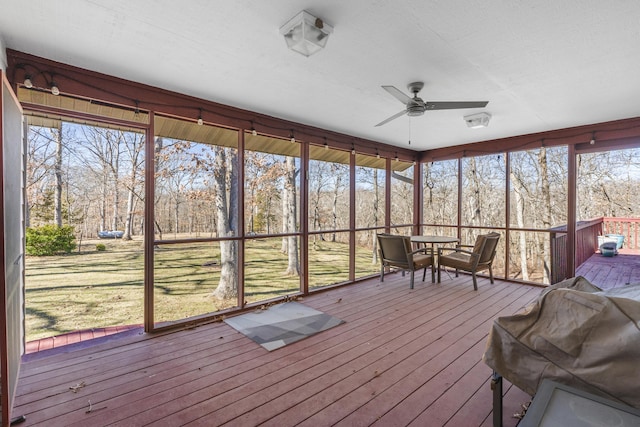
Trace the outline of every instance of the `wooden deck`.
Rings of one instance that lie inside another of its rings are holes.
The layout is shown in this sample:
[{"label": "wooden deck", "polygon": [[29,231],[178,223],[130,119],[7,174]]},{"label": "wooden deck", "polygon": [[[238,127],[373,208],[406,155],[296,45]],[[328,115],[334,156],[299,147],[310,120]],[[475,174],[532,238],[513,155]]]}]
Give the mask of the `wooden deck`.
[{"label": "wooden deck", "polygon": [[627,285],[640,283],[640,250],[623,248],[619,250],[619,254],[613,257],[605,257],[598,253],[594,254],[584,263],[576,269],[576,275],[584,276],[588,280],[597,286],[603,289],[610,289]]},{"label": "wooden deck", "polygon": [[[407,278],[394,273],[381,284],[377,279],[307,297],[299,302],[345,320],[344,324],[272,352],[267,351],[224,323],[215,323],[192,329],[154,335],[132,335],[93,346],[26,361],[22,365],[13,416],[26,415],[24,426],[101,426],[183,425],[276,426],[367,426],[490,426],[492,403],[489,381],[491,370],[481,360],[490,326],[494,317],[516,313],[540,293],[541,288],[479,279],[479,291],[473,291],[470,277],[444,278],[442,285],[418,282],[415,289],[410,291]],[[505,383],[504,426],[514,426],[518,420],[510,416],[530,397]]]},{"label": "wooden deck", "polygon": [[98,343],[97,339],[107,337],[116,334],[120,334],[132,331],[137,332],[143,330],[142,325],[125,325],[121,326],[114,326],[99,328],[94,328],[71,332],[55,336],[40,339],[27,342],[25,346],[25,353],[28,354],[36,353],[51,349],[65,347],[67,350],[69,345],[76,344],[75,349],[80,347],[79,343],[89,341],[91,343],[85,343],[85,345],[94,345]]}]

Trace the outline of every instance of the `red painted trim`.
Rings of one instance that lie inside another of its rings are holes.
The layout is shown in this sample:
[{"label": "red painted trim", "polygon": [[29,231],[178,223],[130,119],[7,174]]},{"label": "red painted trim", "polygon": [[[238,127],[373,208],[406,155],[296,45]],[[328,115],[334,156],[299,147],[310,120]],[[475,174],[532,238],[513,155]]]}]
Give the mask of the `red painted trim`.
[{"label": "red painted trim", "polygon": [[351,154],[350,158],[349,171],[350,171],[349,192],[349,228],[350,226],[349,235],[349,281],[354,281],[356,277],[356,265],[355,261],[356,251],[356,175],[356,155]]},{"label": "red painted trim", "polygon": [[510,218],[511,212],[511,196],[510,198],[511,190],[511,165],[509,153],[505,153],[505,169],[506,173],[505,180],[505,246],[504,244],[505,252],[505,257],[504,278],[509,277],[510,255],[509,247],[511,226]]},{"label": "red painted trim", "polygon": [[412,234],[417,235],[421,234],[422,229],[421,225],[423,217],[423,183],[422,179],[423,175],[423,167],[422,163],[415,162],[414,167],[414,177],[413,200],[414,205],[413,214],[413,219],[414,225]]},{"label": "red painted trim", "polygon": [[391,166],[391,158],[386,158],[385,179],[385,232],[389,233],[391,224],[391,175],[392,171]]},{"label": "red painted trim", "polygon": [[299,220],[300,226],[300,232],[299,236],[300,242],[300,254],[299,252],[301,273],[300,276],[300,291],[306,295],[309,291],[309,265],[308,253],[309,241],[308,237],[309,225],[309,211],[308,207],[309,193],[309,162],[310,158],[309,151],[309,144],[303,143],[301,145],[300,174],[300,216]]},{"label": "red painted trim", "polygon": [[[9,425],[11,397],[9,382],[9,367],[8,330],[7,303],[6,280],[5,249],[4,239],[5,233],[4,220],[0,222],[0,270],[1,274],[0,279],[0,316],[2,321],[0,327],[0,402],[2,413],[2,426]],[[4,94],[8,87],[5,75],[0,68],[0,213],[2,218],[4,218],[4,158],[3,154],[4,140]]]},{"label": "red painted trim", "polygon": [[[244,185],[245,179],[245,130],[241,129],[238,133],[238,151],[237,155],[238,179],[237,185],[238,191],[238,207],[244,207],[245,201],[245,189]],[[238,276],[238,284],[237,307],[244,308],[245,296],[244,286],[245,268],[245,239],[239,239],[237,248],[238,254],[237,272]],[[244,211],[239,211],[237,220],[238,228],[237,232],[239,236],[244,236],[246,232],[246,228]]]},{"label": "red painted trim", "polygon": [[[351,151],[352,143],[359,153],[374,155],[379,152],[381,156],[391,157],[397,154],[400,160],[413,161],[416,157],[416,152],[407,148],[390,146],[381,142],[365,139],[294,122],[166,90],[76,67],[10,49],[7,49],[8,74],[10,83],[17,88],[22,82],[27,71],[33,69],[47,76],[53,74],[62,93],[87,99],[94,99],[131,109],[135,108],[195,120],[200,114],[207,123],[238,129],[250,129],[252,125],[259,133],[288,139],[292,129],[298,139],[321,146],[327,141],[330,147]],[[46,87],[43,81],[33,81],[37,87]]]},{"label": "red painted trim", "polygon": [[567,261],[567,277],[573,277],[575,274],[576,264],[575,266],[576,244],[576,227],[577,215],[576,211],[577,203],[577,157],[575,145],[568,145],[568,171],[567,194],[567,241],[566,245]]},{"label": "red painted trim", "polygon": [[632,148],[624,142],[629,139],[628,144],[638,144],[637,138],[640,138],[640,117],[619,120],[561,129],[479,142],[424,151],[420,156],[421,162],[444,160],[513,151],[521,151],[533,149],[543,146],[547,147],[563,145],[588,145],[593,137],[596,141],[596,146],[604,146],[605,142],[609,141],[618,148]]},{"label": "red painted trim", "polygon": [[154,114],[150,113],[150,123],[146,133],[145,146],[145,201],[144,220],[145,224],[144,231],[144,250],[145,254],[144,261],[144,322],[145,332],[150,332],[154,330],[154,254],[155,224],[154,220],[155,180],[155,169]]}]

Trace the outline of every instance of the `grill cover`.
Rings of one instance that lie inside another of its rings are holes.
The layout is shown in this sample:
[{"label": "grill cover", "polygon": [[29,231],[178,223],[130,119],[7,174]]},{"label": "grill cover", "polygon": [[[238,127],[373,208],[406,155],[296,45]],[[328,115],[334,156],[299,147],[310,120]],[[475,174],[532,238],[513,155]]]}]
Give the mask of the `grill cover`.
[{"label": "grill cover", "polygon": [[544,378],[549,378],[640,409],[640,284],[603,291],[582,277],[576,277],[546,288],[537,299],[520,314],[496,319],[490,332],[483,360],[495,371],[528,394],[533,395]]}]

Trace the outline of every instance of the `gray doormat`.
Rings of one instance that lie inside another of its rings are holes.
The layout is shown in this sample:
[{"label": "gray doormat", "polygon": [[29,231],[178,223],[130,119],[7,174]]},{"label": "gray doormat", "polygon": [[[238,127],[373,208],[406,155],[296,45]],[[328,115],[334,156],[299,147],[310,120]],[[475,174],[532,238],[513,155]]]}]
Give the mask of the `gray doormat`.
[{"label": "gray doormat", "polygon": [[344,321],[296,302],[288,302],[272,306],[267,309],[228,318],[223,321],[265,348],[271,351],[333,327],[343,323]]}]

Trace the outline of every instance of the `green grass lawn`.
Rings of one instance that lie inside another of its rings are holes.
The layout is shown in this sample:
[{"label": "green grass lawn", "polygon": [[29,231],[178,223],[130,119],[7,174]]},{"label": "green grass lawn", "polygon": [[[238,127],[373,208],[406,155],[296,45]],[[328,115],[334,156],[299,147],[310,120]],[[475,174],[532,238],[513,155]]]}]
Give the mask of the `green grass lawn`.
[{"label": "green grass lawn", "polygon": [[[28,341],[84,329],[119,325],[142,324],[144,295],[143,280],[143,241],[96,240],[83,242],[81,251],[59,256],[26,257],[26,332]],[[154,313],[156,322],[170,321],[213,312],[238,305],[236,301],[218,301],[212,295],[220,279],[219,243],[190,243],[158,246],[154,253]],[[285,275],[287,256],[281,253],[281,238],[247,240],[245,255],[245,300],[250,303],[298,292],[300,288],[300,277]],[[348,244],[322,241],[310,248],[309,263],[310,288],[313,289],[348,280]],[[358,276],[376,273],[379,267],[372,264],[370,251],[359,248],[356,254],[356,270]],[[106,251],[95,251],[95,243],[106,244]]]}]

